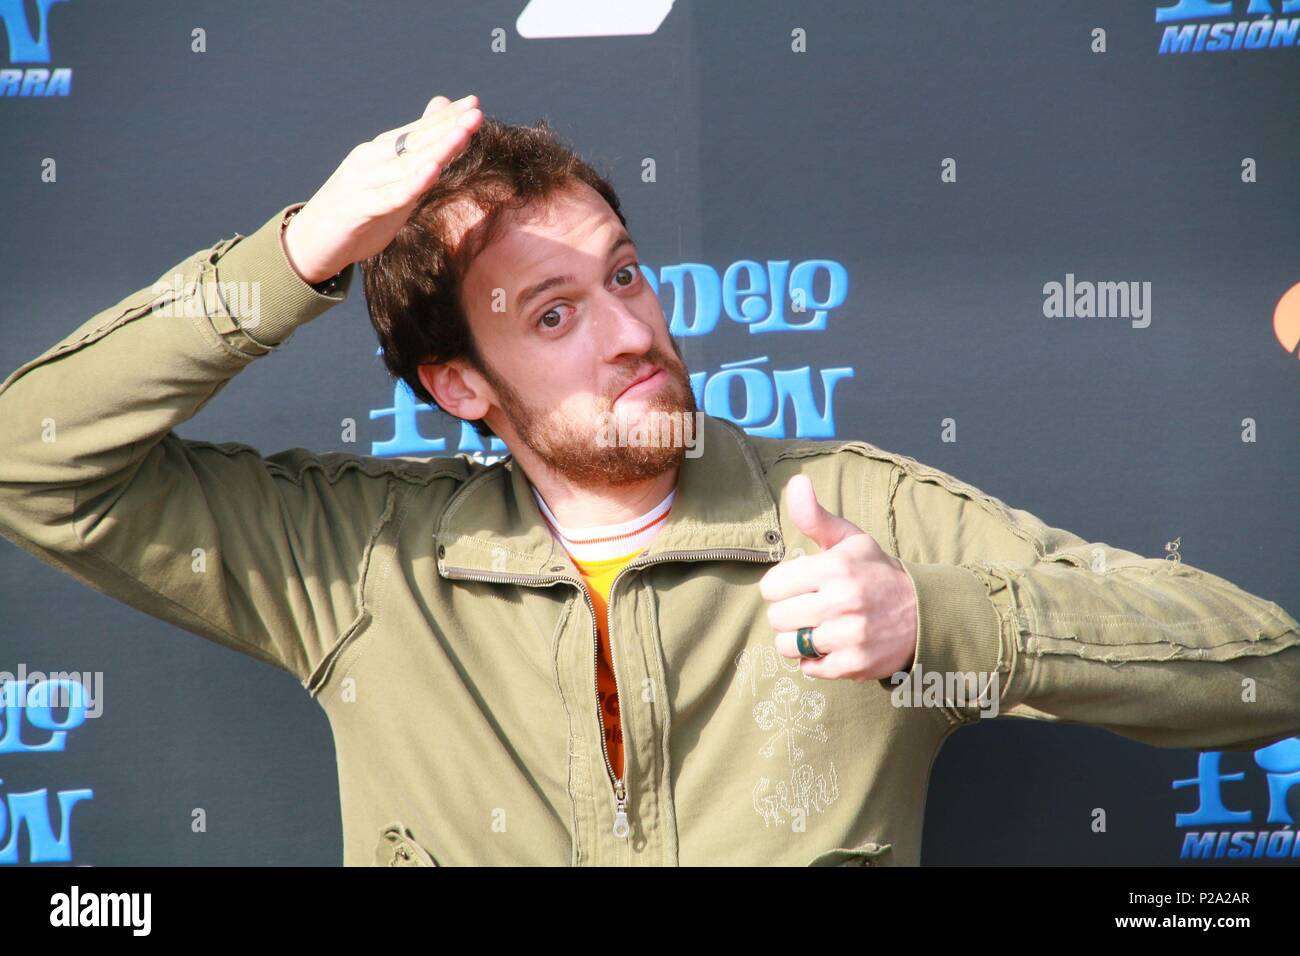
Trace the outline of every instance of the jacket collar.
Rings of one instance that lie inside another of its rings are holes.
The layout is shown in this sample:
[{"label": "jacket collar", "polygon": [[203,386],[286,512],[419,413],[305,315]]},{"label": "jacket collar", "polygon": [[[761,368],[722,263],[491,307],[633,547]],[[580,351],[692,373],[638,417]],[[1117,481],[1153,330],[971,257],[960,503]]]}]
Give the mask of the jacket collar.
[{"label": "jacket collar", "polygon": [[[742,430],[731,422],[703,414],[698,457],[687,457],[680,467],[674,504],[663,526],[640,560],[672,552],[674,558],[699,559],[711,552],[743,552],[715,554],[709,557],[755,559],[749,552],[761,552],[761,560],[780,561],[784,553],[777,508],[758,459]],[[502,575],[577,576],[577,569],[552,534],[533,497],[524,471],[512,456],[492,465],[464,484],[449,501],[437,531],[437,569],[444,578],[482,577],[488,579]]]}]

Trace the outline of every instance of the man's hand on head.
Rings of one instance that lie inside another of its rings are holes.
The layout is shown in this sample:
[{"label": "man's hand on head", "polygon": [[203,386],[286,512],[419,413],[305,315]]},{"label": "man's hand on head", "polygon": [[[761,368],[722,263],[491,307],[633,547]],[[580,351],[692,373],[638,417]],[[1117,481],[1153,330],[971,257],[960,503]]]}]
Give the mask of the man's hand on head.
[{"label": "man's hand on head", "polygon": [[814,647],[824,658],[800,660],[802,671],[810,677],[862,681],[891,677],[894,673],[910,669],[917,646],[917,615],[915,591],[900,561],[884,551],[873,537],[849,521],[826,510],[817,500],[812,483],[805,475],[795,475],[785,488],[786,506],[792,522],[822,550],[815,554],[798,556],[770,568],[760,581],[761,594],[768,602],[768,623],[776,630],[775,647],[786,658],[800,659],[795,635],[799,628],[812,627]]},{"label": "man's hand on head", "polygon": [[[357,262],[385,249],[408,219],[421,195],[435,182],[442,169],[466,146],[484,118],[474,94],[453,102],[440,95],[431,99],[420,120],[385,132],[355,147],[314,195],[290,221],[282,236],[286,255],[296,272],[309,284],[319,283]],[[395,143],[405,133],[404,152],[399,156]]]}]

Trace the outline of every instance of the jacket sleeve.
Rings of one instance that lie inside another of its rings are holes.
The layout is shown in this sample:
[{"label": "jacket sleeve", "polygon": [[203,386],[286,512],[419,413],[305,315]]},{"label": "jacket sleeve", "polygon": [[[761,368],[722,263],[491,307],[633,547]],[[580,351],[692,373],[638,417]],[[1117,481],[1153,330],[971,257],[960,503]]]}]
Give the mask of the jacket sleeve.
[{"label": "jacket sleeve", "polygon": [[172,266],[160,279],[94,316],[42,354],[16,369],[0,386],[0,532],[28,552],[109,596],[212,641],[285,669],[307,684],[314,668],[359,615],[359,592],[374,532],[389,505],[392,479],[380,459],[293,449],[264,458],[251,446],[181,439],[171,430],[192,417],[250,362],[280,347],[297,328],[346,298],[355,267],[349,265],[333,295],[323,295],[301,279],[286,260],[279,236],[280,222],[289,205],[250,236],[235,235]]},{"label": "jacket sleeve", "polygon": [[[1296,620],[1274,603],[1245,592],[1228,581],[1183,562],[1141,556],[1055,528],[940,471],[902,455],[892,474],[889,517],[893,548],[914,584],[918,610],[918,644],[912,668],[923,688],[926,674],[977,674],[977,689],[998,687],[997,715],[1093,725],[1153,746],[1247,751],[1300,732],[1300,634]],[[973,722],[993,706],[945,695],[950,723]]]}]

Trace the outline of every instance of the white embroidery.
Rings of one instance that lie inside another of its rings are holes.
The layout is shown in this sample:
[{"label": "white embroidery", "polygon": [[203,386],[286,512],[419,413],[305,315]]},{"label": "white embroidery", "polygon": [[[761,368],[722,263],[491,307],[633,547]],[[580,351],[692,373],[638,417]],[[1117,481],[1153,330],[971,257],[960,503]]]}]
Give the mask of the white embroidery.
[{"label": "white embroidery", "polygon": [[780,737],[785,739],[788,757],[791,765],[802,762],[805,752],[799,744],[801,735],[825,743],[827,738],[824,724],[817,723],[825,713],[826,703],[824,695],[817,691],[802,691],[790,678],[782,677],[775,685],[771,698],[754,706],[753,715],[758,726],[765,731],[776,729],[776,733],[767,739],[758,752],[763,756],[771,757],[775,751],[774,744]]},{"label": "white embroidery", "polygon": [[811,766],[805,764],[796,767],[792,770],[789,781],[783,779],[777,783],[775,794],[766,794],[771,782],[766,776],[760,778],[754,786],[752,793],[754,808],[763,819],[765,827],[773,825],[780,826],[784,824],[783,816],[793,818],[797,813],[806,816],[811,811],[821,812],[839,797],[838,780],[832,761],[826,776],[817,775]]},{"label": "white embroidery", "polygon": [[800,676],[806,681],[811,682],[815,680],[804,673],[797,660],[788,659],[777,653],[774,647],[764,647],[757,650],[745,649],[739,652],[734,662],[736,669],[735,682],[741,688],[748,686],[752,697],[757,695],[759,682],[776,676],[782,671]]},{"label": "white embroidery", "polygon": [[[818,690],[801,687],[790,675],[797,673],[807,681],[814,681],[802,672],[798,661],[783,657],[772,647],[742,650],[735,658],[735,682],[742,697],[747,687],[750,699],[761,698],[752,708],[752,716],[760,730],[771,732],[757,751],[764,758],[781,760],[777,749],[783,750],[789,776],[776,782],[774,792],[768,793],[773,784],[768,776],[761,776],[752,788],[752,804],[766,826],[784,825],[786,818],[806,818],[810,812],[821,812],[839,797],[838,781],[833,762],[828,760],[826,774],[818,774],[807,758],[809,749],[823,750],[816,744],[826,744],[829,740],[824,721],[828,707],[827,697]],[[778,749],[777,742],[783,739],[786,746]]]}]

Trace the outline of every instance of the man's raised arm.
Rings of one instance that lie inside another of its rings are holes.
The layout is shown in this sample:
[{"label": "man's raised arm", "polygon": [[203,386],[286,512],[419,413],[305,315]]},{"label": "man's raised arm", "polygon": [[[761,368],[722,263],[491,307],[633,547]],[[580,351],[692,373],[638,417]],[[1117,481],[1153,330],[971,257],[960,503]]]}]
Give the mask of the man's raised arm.
[{"label": "man's raised arm", "polygon": [[[249,446],[180,439],[172,430],[193,416],[253,360],[278,348],[295,330],[347,297],[357,262],[385,248],[445,163],[465,146],[482,117],[472,96],[453,104],[437,96],[420,120],[359,145],[281,233],[288,205],[250,235],[224,240],[173,265],[158,280],[99,313],[0,382],[0,532],[23,549],[95,588],[158,618],[289,671],[306,684],[337,638],[354,622],[373,531],[390,504],[392,474],[368,459],[337,453],[312,454],[297,448],[264,458]],[[312,285],[338,274],[337,291],[324,294]],[[393,142],[405,132],[407,149],[399,155]]]}]

